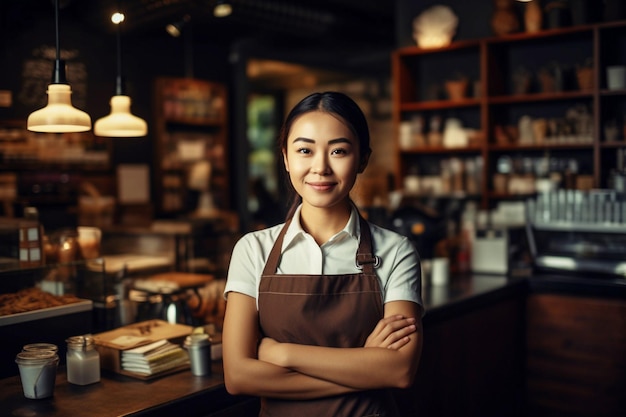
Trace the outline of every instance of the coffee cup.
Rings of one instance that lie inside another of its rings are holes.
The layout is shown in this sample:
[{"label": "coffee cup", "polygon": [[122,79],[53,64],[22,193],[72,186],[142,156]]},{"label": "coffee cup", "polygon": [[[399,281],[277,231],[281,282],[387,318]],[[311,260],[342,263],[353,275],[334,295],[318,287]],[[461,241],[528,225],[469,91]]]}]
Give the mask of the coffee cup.
[{"label": "coffee cup", "polygon": [[84,259],[92,259],[100,257],[101,245],[101,237],[102,233],[100,228],[94,227],[89,227],[81,226],[77,228],[79,245],[81,254]]}]

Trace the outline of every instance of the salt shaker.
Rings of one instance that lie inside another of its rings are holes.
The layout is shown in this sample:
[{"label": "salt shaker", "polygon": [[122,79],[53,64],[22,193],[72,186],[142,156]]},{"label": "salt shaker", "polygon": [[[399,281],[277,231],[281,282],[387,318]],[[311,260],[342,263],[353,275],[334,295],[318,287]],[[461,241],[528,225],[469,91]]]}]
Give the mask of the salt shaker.
[{"label": "salt shaker", "polygon": [[189,353],[191,369],[192,374],[198,376],[209,375],[211,372],[211,344],[208,333],[199,333],[197,334],[192,334],[187,337],[185,341],[185,346]]},{"label": "salt shaker", "polygon": [[74,336],[67,339],[67,352],[66,356],[67,368],[67,378],[68,382],[78,385],[87,385],[100,381],[100,357],[98,351],[95,349],[94,340],[91,336]]}]

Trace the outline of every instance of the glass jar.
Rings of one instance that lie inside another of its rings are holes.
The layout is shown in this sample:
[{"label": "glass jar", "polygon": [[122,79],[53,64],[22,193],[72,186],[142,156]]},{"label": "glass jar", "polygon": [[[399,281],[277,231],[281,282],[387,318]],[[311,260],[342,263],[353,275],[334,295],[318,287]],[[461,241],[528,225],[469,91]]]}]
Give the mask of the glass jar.
[{"label": "glass jar", "polygon": [[67,378],[68,382],[78,385],[88,385],[100,381],[100,357],[98,351],[95,349],[94,340],[91,336],[74,336],[66,339],[67,345],[66,361],[67,373]]},{"label": "glass jar", "polygon": [[24,350],[18,353],[15,360],[18,366],[24,395],[26,398],[35,399],[47,398],[53,395],[55,384],[57,368],[59,361],[58,354],[52,350]]}]

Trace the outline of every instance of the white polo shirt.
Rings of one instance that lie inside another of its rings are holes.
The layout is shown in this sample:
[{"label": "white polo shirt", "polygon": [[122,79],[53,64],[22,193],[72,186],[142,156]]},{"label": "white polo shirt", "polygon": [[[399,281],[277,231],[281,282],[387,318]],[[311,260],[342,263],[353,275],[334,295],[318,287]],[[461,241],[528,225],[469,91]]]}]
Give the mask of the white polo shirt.
[{"label": "white polo shirt", "polygon": [[[299,222],[301,206],[297,210],[283,240],[282,254],[277,274],[301,274],[328,275],[357,273],[361,270],[356,267],[356,253],[359,241],[360,229],[356,208],[353,208],[350,218],[345,227],[321,246],[316,243],[312,236],[303,230]],[[421,270],[418,255],[414,247],[406,237],[394,232],[369,223],[372,237],[375,254],[382,261],[375,271],[380,281],[384,303],[392,301],[410,301],[423,305],[421,295]],[[280,224],[263,230],[247,233],[237,243],[232,252],[224,295],[232,291],[242,293],[257,299],[258,308],[258,291],[262,273],[271,250],[284,224]]]}]

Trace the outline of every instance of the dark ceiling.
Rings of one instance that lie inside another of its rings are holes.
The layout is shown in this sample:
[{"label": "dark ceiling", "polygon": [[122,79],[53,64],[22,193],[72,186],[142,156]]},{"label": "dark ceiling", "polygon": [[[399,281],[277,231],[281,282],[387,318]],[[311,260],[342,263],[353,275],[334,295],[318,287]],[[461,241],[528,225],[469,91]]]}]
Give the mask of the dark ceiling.
[{"label": "dark ceiling", "polygon": [[[121,28],[125,36],[152,41],[168,36],[164,26],[188,16],[189,20],[181,35],[200,43],[218,44],[227,48],[236,43],[245,44],[248,52],[251,48],[263,58],[283,60],[345,73],[380,76],[388,76],[390,72],[389,57],[396,44],[394,26],[395,0],[230,0],[233,10],[230,16],[223,18],[213,17],[213,10],[218,0],[59,0],[61,24],[71,21],[82,21],[82,27],[97,33],[113,33],[117,27],[109,21],[112,13],[121,8],[127,18]],[[49,18],[53,23],[55,0],[0,0],[0,43],[9,42],[12,34],[30,30],[37,21]]]},{"label": "dark ceiling", "polygon": [[[186,15],[190,16],[191,30],[195,39],[225,43],[229,43],[245,38],[265,39],[274,42],[295,45],[323,44],[380,47],[391,47],[394,43],[394,1],[384,0],[229,0],[233,8],[232,16],[222,18],[213,17],[213,9],[218,0],[59,0],[61,15],[79,18],[93,26],[95,30],[110,31],[114,30],[110,21],[111,13],[120,6],[127,17],[124,26],[124,32],[139,36],[163,33],[165,24],[181,19]],[[20,29],[21,24],[25,25],[35,15],[54,15],[54,0],[1,0],[0,11],[3,15],[2,23],[14,29]]]}]

